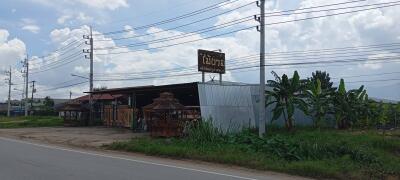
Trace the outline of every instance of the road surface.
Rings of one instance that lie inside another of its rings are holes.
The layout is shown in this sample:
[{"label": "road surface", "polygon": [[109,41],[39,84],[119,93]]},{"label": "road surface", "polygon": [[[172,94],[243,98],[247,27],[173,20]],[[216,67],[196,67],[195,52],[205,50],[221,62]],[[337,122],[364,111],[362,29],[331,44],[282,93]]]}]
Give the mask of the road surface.
[{"label": "road surface", "polygon": [[278,174],[267,174],[230,169],[219,167],[212,167],[194,164],[180,164],[170,160],[155,159],[143,157],[136,157],[105,152],[100,153],[95,151],[79,150],[39,144],[4,138],[0,138],[0,180],[7,180],[86,180],[177,180],[183,179],[198,180],[215,180],[236,179],[240,180],[263,179],[298,179],[298,177],[294,177]]}]

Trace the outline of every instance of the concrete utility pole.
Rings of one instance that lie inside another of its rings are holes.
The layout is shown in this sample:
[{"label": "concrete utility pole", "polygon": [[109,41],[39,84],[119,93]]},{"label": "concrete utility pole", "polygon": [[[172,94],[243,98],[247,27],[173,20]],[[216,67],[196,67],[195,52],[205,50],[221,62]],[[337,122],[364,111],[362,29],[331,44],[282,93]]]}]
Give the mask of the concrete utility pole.
[{"label": "concrete utility pole", "polygon": [[7,70],[6,73],[8,75],[8,79],[5,80],[8,80],[9,91],[8,92],[8,101],[7,116],[10,117],[11,115],[11,94],[12,78],[11,80],[12,76],[12,71],[11,66],[8,72]]},{"label": "concrete utility pole", "polygon": [[32,81],[32,87],[31,102],[31,109],[33,109],[34,94],[36,90],[35,87],[35,82],[37,81]]},{"label": "concrete utility pole", "polygon": [[259,130],[259,136],[261,137],[265,134],[266,130],[265,129],[266,123],[266,119],[265,98],[265,85],[266,87],[265,78],[265,0],[260,0],[260,4],[257,0],[257,6],[260,7],[260,17],[255,16],[256,20],[260,23],[260,26],[258,26],[258,30],[260,33],[260,101],[258,126]]},{"label": "concrete utility pole", "polygon": [[29,87],[29,69],[28,54],[24,62],[24,67],[26,68],[25,71],[25,116],[28,116],[28,95],[29,91],[28,93]]},{"label": "concrete utility pole", "polygon": [[[89,40],[89,42],[86,41],[86,45],[90,45],[90,50],[83,50],[84,53],[89,53],[89,59],[85,54],[85,58],[86,58],[90,60],[90,72],[89,76],[90,92],[94,91],[93,90],[93,68],[94,50],[93,35],[93,31],[91,25],[90,28],[90,35],[88,36],[84,35],[83,38]],[[89,95],[89,102],[90,110],[89,114],[90,118],[89,124],[92,124],[93,122],[93,97],[91,93]]]}]

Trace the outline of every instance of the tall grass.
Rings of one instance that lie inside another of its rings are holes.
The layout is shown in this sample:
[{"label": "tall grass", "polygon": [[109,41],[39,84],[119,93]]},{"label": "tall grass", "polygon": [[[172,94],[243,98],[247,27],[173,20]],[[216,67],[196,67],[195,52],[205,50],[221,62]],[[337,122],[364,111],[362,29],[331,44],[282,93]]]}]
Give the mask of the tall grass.
[{"label": "tall grass", "polygon": [[157,155],[182,158],[188,158],[223,163],[233,164],[252,168],[274,170],[294,174],[323,178],[354,179],[382,179],[389,176],[400,177],[400,136],[391,136],[383,137],[375,131],[370,132],[340,131],[330,129],[318,130],[312,130],[308,129],[291,132],[281,129],[270,130],[268,135],[261,139],[253,129],[246,129],[238,133],[224,133],[213,126],[212,121],[204,121],[191,125],[188,131],[188,135],[183,138],[174,138],[170,140],[146,138],[138,139],[134,139],[128,142],[118,142],[107,146],[109,149],[141,152],[152,155]]},{"label": "tall grass", "polygon": [[62,126],[64,121],[60,118],[56,116],[29,116],[27,117],[0,117],[0,128],[16,128],[35,127],[43,127]]},{"label": "tall grass", "polygon": [[218,143],[219,142],[223,139],[224,134],[223,133],[220,129],[214,127],[213,124],[212,120],[207,120],[209,121],[200,121],[190,124],[188,128],[188,135],[186,139],[188,141],[193,143],[202,144]]}]

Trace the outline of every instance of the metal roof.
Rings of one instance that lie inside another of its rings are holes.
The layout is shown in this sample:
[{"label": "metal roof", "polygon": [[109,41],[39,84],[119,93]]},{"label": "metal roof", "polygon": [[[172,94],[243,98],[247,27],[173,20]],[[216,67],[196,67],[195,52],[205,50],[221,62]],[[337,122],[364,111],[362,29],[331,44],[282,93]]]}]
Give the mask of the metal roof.
[{"label": "metal roof", "polygon": [[[115,88],[102,90],[91,92],[86,92],[84,93],[101,94],[105,93],[112,94],[120,94],[127,93],[135,91],[136,92],[152,90],[164,90],[182,88],[187,88],[197,86],[197,84],[202,84],[201,82],[192,82],[188,83],[173,84],[163,85],[158,85],[138,86],[131,87]],[[220,84],[220,81],[216,80],[212,81],[210,81],[203,83],[206,84],[210,84],[227,86],[234,85],[236,86],[241,85],[252,85],[250,84],[242,83],[238,82],[222,81],[222,84]]]},{"label": "metal roof", "polygon": [[148,86],[143,86],[129,87],[119,88],[109,89],[91,92],[86,92],[84,93],[101,94],[105,93],[112,94],[120,94],[129,93],[134,91],[136,92],[140,91],[157,90],[170,89],[181,88],[185,88],[192,87],[197,85],[197,82],[193,82],[195,83],[190,83],[174,84],[166,85],[152,86],[154,85]]}]

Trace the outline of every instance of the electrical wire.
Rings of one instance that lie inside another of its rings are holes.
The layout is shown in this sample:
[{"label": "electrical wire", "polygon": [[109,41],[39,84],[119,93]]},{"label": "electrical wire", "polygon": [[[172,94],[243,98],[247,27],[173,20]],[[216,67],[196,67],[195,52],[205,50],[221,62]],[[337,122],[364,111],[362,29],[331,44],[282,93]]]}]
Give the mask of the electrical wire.
[{"label": "electrical wire", "polygon": [[104,35],[117,34],[127,32],[134,30],[145,29],[147,28],[156,26],[173,22],[183,19],[191,17],[195,15],[201,14],[221,7],[226,5],[234,3],[241,0],[227,0],[225,1],[211,5],[201,9],[188,13],[172,18],[164,20],[154,23],[146,25],[135,27],[129,30],[121,30],[108,32],[100,34],[93,34],[93,36]]},{"label": "electrical wire", "polygon": [[81,82],[77,83],[64,86],[52,88],[41,90],[41,92],[43,92],[55,90],[62,89],[75,86],[79,85],[90,82],[88,81],[83,81],[85,82]]},{"label": "electrical wire", "polygon": [[53,67],[38,71],[32,72],[29,74],[36,74],[41,73],[52,70],[56,69],[68,64],[75,62],[79,60],[82,60],[82,57],[79,57],[80,54],[77,54],[79,55],[69,61],[68,61],[64,63],[56,65],[58,66],[53,66]]},{"label": "electrical wire", "polygon": [[195,36],[199,35],[193,33],[204,33],[218,30],[240,24],[245,22],[252,21],[253,21],[253,16],[247,16],[249,17],[242,18],[225,23],[219,25],[206,28],[194,31],[189,32],[184,35],[178,34],[180,35],[175,35],[162,38],[156,39],[149,41],[132,44],[117,46],[108,47],[96,48],[93,50],[101,50],[114,49],[130,47],[144,46],[147,45],[161,43],[168,41],[176,40],[189,37]]},{"label": "electrical wire", "polygon": [[[250,5],[258,1],[254,1],[249,3],[235,8],[225,12],[211,16],[209,17],[194,21],[190,23],[179,26],[165,30],[160,31],[152,33],[145,34],[141,35],[133,36],[125,38],[116,39],[114,40],[119,40],[131,38],[146,36],[159,33],[168,31],[176,29],[190,25],[207,20],[214,18],[221,15],[226,14]],[[266,15],[282,14],[292,12],[310,9],[333,6],[341,5],[353,3],[367,1],[365,0],[356,0],[354,1],[353,1],[338,3],[324,5],[309,7],[305,8],[301,8],[289,10],[274,12],[266,13]],[[115,31],[118,32],[122,33],[126,32],[130,32],[134,30],[135,29],[128,29],[130,30],[125,30]],[[105,40],[103,41],[107,41],[109,40]]]},{"label": "electrical wire", "polygon": [[[192,36],[197,36],[197,34],[192,34],[195,33],[204,33],[213,31],[221,29],[239,24],[244,22],[251,21],[245,19],[251,18],[254,16],[250,16],[238,19],[237,19],[233,21],[228,22],[214,26],[209,27],[185,33],[183,33],[187,35],[176,35],[162,38],[140,43],[131,44],[120,46],[98,48],[95,50],[113,49],[129,47],[143,46],[146,45],[163,42],[167,40],[169,41],[174,40],[180,39]],[[326,11],[340,10],[352,8],[364,7],[380,5],[388,4],[392,4],[395,2],[390,2],[392,3],[382,3],[367,5],[361,5],[357,6],[345,7],[330,9],[326,9],[314,11],[310,11],[297,13],[291,13],[294,14],[303,14],[319,12]],[[108,41],[114,40],[116,39],[105,39]],[[119,40],[122,39],[128,39],[126,38],[119,38]],[[281,15],[272,15],[275,16],[283,16]],[[273,17],[271,16],[264,16],[267,17]],[[400,1],[396,1],[396,2],[400,2]]]},{"label": "electrical wire", "polygon": [[[131,50],[119,52],[102,54],[96,54],[98,55],[102,55],[119,54],[135,52],[142,51],[150,50],[154,50],[162,48],[166,48],[184,44],[200,41],[213,38],[218,37],[229,34],[250,29],[253,27],[250,27],[246,28],[234,31],[231,31],[227,33],[224,33],[199,39],[172,44],[158,47],[143,49]],[[292,22],[301,21],[319,18],[347,14],[351,13],[364,11],[382,8],[389,7],[397,6],[400,5],[400,4],[392,4],[390,5],[382,6],[371,8],[359,10],[344,12],[340,13],[336,13],[327,15],[311,17],[307,18],[293,20],[287,21],[278,22],[266,24],[267,25],[274,25]]]},{"label": "electrical wire", "polygon": [[[41,56],[34,58],[30,60],[31,62],[34,61],[42,59],[47,59],[45,58],[51,57],[55,55],[55,53],[59,52],[63,52],[62,51],[70,48],[71,46],[76,44],[77,43],[81,42],[81,44],[83,44],[82,39],[78,40],[74,40],[66,45],[61,47],[46,55]],[[62,44],[66,42],[71,39],[69,39],[65,41],[59,44]],[[59,57],[61,54],[65,54],[65,52],[69,52],[68,51],[64,51],[64,53],[59,54],[58,53]],[[77,46],[79,47],[80,45]],[[73,47],[76,48],[77,48],[77,47]]]},{"label": "electrical wire", "polygon": [[251,2],[251,3],[246,4],[222,13],[214,15],[208,17],[193,21],[189,23],[173,27],[174,28],[169,28],[165,30],[162,30],[150,33],[143,34],[132,36],[125,37],[119,38],[101,39],[95,39],[95,41],[116,41],[129,39],[141,37],[157,34],[174,30],[191,25],[208,20],[213,19],[218,16],[220,16],[237,10],[248,6],[254,3],[255,2]]},{"label": "electrical wire", "polygon": [[[82,43],[80,44],[73,49],[69,51],[64,52],[58,55],[60,56],[57,57],[57,56],[50,59],[44,59],[44,61],[43,62],[31,63],[30,64],[30,65],[42,67],[40,66],[50,66],[54,64],[56,64],[65,60],[66,59],[70,58],[72,56],[74,55],[71,55],[63,58],[62,56],[66,55],[66,54],[71,52],[77,48],[81,47],[84,44]],[[52,61],[50,61],[56,59],[56,58],[60,58],[58,60]],[[31,69],[29,70],[34,70],[35,68],[29,68]],[[81,51],[82,50],[79,50],[79,54]],[[45,62],[51,62],[49,63],[45,64],[47,63]],[[36,68],[37,69],[39,69],[40,68]],[[75,53],[76,55],[76,52]]]},{"label": "electrical wire", "polygon": [[200,41],[217,37],[219,37],[241,31],[248,30],[254,28],[253,26],[251,27],[249,27],[236,30],[220,34],[199,39],[188,41],[187,41],[180,43],[171,44],[157,47],[151,48],[142,49],[134,50],[125,51],[112,53],[100,54],[95,54],[101,56],[113,54],[121,54],[135,52],[151,50],[156,50],[162,48],[166,48],[175,46],[189,43],[196,42]]},{"label": "electrical wire", "polygon": [[[306,65],[313,64],[311,65],[320,64],[325,64],[340,63],[344,63],[365,62],[370,62],[374,61],[381,62],[388,61],[393,59],[397,59],[397,63],[399,61],[398,58],[400,58],[400,56],[393,56],[391,57],[380,58],[370,59],[353,59],[341,60],[325,61],[309,62],[289,63],[273,64],[269,64],[265,65],[266,67],[285,66],[291,66]],[[182,73],[180,74],[165,75],[165,74],[157,76],[146,76],[134,78],[134,80],[138,79],[142,79],[164,77],[168,77],[173,76],[171,77],[190,75],[194,73]],[[245,69],[256,67],[259,67],[259,65],[252,65],[250,66],[243,66],[233,67],[226,70],[228,71],[232,71],[236,70]],[[108,79],[96,79],[96,81],[113,81],[128,80],[132,80],[132,78],[121,78],[119,79],[115,78],[112,78]],[[196,72],[193,74],[197,74],[200,72]]]}]

